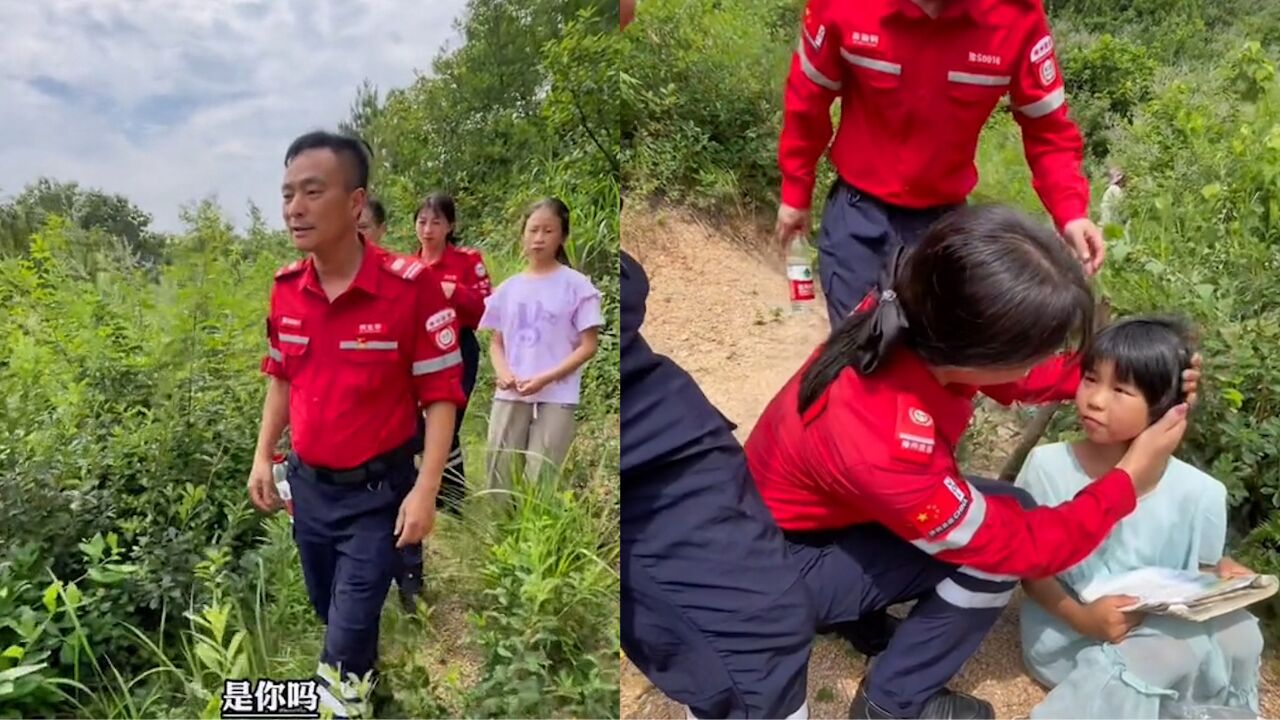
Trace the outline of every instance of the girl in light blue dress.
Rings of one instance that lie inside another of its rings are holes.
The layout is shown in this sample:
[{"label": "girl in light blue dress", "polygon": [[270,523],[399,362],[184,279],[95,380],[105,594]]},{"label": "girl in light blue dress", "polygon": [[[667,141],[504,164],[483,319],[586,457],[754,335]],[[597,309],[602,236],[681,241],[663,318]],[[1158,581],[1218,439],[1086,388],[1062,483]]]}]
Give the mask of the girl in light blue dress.
[{"label": "girl in light blue dress", "polygon": [[[1023,658],[1032,676],[1052,690],[1032,712],[1031,718],[1161,718],[1176,714],[1178,706],[1203,705],[1236,708],[1242,717],[1258,715],[1258,677],[1263,642],[1256,618],[1241,609],[1201,623],[1162,616],[1120,612],[1136,599],[1110,595],[1086,604],[1079,599],[1081,590],[1096,580],[1146,567],[1206,571],[1226,578],[1253,573],[1223,554],[1226,528],[1226,492],[1221,482],[1174,457],[1156,488],[1139,498],[1137,506],[1090,557],[1058,576],[1023,583],[1029,598],[1020,606]],[[1186,327],[1176,319],[1136,318],[1116,323],[1101,332],[1082,362],[1084,373],[1075,401],[1086,440],[1037,447],[1029,456],[1016,482],[1044,506],[1061,504],[1117,464],[1132,439],[1179,401],[1180,374],[1192,353]]]}]

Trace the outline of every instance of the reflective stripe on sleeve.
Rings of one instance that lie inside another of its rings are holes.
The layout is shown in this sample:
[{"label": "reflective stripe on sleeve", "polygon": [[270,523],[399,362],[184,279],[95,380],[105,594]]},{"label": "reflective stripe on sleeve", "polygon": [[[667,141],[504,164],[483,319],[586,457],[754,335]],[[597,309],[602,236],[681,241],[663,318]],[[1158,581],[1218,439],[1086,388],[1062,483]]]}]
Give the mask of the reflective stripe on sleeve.
[{"label": "reflective stripe on sleeve", "polygon": [[841,82],[827,77],[814,66],[806,55],[804,40],[800,40],[797,51],[800,61],[801,68],[807,78],[819,86],[834,91],[838,91],[843,87]]},{"label": "reflective stripe on sleeve", "polygon": [[1018,112],[1029,118],[1034,119],[1045,116],[1062,107],[1065,102],[1065,88],[1061,87],[1040,100],[1015,108]]},{"label": "reflective stripe on sleeve", "polygon": [[413,363],[412,368],[412,372],[413,376],[419,376],[442,371],[451,367],[461,364],[462,360],[460,350],[456,350],[452,352],[434,359],[418,361]]}]

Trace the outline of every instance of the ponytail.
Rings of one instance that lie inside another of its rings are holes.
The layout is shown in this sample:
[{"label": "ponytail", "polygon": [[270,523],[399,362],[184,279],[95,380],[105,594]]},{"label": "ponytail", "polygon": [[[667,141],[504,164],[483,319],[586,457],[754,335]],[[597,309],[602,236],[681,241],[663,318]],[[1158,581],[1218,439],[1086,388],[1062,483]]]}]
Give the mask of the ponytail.
[{"label": "ponytail", "polygon": [[800,384],[798,410],[802,414],[823,395],[844,369],[851,367],[863,375],[871,375],[905,338],[910,327],[898,294],[894,289],[905,248],[899,245],[882,276],[879,287],[874,298],[869,294],[865,300],[874,303],[869,307],[859,306],[832,334],[817,358],[805,371]]}]

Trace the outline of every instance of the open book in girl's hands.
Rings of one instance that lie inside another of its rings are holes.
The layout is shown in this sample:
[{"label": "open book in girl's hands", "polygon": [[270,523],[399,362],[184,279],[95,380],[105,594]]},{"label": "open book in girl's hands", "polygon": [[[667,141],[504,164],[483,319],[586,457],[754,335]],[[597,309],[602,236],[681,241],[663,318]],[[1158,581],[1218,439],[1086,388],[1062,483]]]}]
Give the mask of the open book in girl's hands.
[{"label": "open book in girl's hands", "polygon": [[1096,579],[1080,591],[1080,597],[1086,603],[1108,595],[1126,595],[1139,598],[1139,603],[1122,610],[1174,616],[1193,621],[1203,621],[1252,604],[1274,595],[1280,587],[1280,583],[1275,576],[1261,575],[1224,579],[1208,573],[1154,567],[1143,568],[1118,575]]}]

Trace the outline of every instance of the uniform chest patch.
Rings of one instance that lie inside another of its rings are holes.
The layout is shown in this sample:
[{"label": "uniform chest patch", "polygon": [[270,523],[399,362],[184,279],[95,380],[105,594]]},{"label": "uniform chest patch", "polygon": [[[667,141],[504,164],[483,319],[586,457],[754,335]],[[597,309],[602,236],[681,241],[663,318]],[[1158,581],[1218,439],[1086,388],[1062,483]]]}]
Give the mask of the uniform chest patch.
[{"label": "uniform chest patch", "polygon": [[931,462],[936,442],[936,429],[933,417],[920,407],[917,401],[908,397],[899,397],[892,456],[898,459],[919,464],[927,464]]}]

